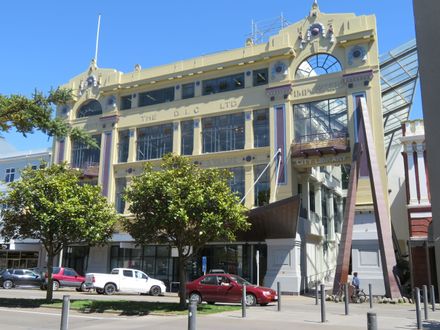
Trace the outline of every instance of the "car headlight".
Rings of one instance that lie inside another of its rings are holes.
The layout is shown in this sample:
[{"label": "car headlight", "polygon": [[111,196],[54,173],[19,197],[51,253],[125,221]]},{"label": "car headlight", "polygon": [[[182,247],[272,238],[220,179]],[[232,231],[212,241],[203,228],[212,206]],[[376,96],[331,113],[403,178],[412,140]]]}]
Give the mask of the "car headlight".
[{"label": "car headlight", "polygon": [[272,295],[271,294],[271,292],[269,291],[263,291],[263,295],[268,296]]}]

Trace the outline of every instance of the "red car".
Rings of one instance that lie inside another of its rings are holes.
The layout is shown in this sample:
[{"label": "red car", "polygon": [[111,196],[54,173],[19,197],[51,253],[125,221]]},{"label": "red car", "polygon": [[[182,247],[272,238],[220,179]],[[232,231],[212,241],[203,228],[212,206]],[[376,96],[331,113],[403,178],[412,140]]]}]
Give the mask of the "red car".
[{"label": "red car", "polygon": [[[53,289],[54,291],[61,287],[73,287],[77,289],[77,291],[85,291],[87,290],[84,283],[85,281],[85,277],[78,274],[75,270],[71,268],[61,267],[53,267]],[[46,276],[46,284],[44,287],[44,290],[47,285],[47,273]]]},{"label": "red car", "polygon": [[242,289],[244,283],[246,286],[246,305],[253,306],[257,304],[266,305],[271,302],[275,302],[278,299],[276,291],[269,288],[257,286],[253,285],[237,275],[227,274],[208,274],[186,284],[187,293],[190,301],[194,300],[200,303],[205,300],[208,304],[213,304],[216,302],[237,303],[241,302],[242,296]]}]

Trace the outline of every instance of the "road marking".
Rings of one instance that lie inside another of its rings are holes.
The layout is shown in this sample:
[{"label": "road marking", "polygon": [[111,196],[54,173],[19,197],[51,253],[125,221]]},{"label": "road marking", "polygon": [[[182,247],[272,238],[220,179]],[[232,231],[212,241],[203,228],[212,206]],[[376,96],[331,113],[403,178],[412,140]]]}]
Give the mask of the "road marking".
[{"label": "road marking", "polygon": [[[16,310],[8,308],[0,308],[0,311],[9,312],[23,313],[34,314],[44,315],[55,316],[59,317],[61,315],[61,311],[60,313],[39,312],[32,311]],[[97,317],[91,316],[73,315],[69,312],[69,317],[83,318],[89,319],[106,320],[124,320],[127,318],[121,317]]]}]

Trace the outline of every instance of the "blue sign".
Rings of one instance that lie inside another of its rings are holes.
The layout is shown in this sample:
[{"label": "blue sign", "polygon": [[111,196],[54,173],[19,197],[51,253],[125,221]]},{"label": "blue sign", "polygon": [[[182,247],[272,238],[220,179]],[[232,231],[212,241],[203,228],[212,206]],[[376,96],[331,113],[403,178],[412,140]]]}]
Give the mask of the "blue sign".
[{"label": "blue sign", "polygon": [[205,273],[206,273],[207,269],[207,258],[206,256],[202,256],[202,272]]}]

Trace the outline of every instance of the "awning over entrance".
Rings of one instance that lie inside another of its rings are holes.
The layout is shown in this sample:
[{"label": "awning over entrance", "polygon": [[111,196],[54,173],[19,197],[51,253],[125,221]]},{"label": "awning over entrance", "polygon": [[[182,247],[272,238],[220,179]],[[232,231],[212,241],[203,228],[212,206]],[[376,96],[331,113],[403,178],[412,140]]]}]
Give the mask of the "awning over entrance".
[{"label": "awning over entrance", "polygon": [[263,241],[267,239],[296,238],[297,227],[299,214],[300,202],[300,198],[298,195],[250,210],[248,215],[251,225],[251,229],[246,232],[241,232],[237,234],[237,241]]}]

